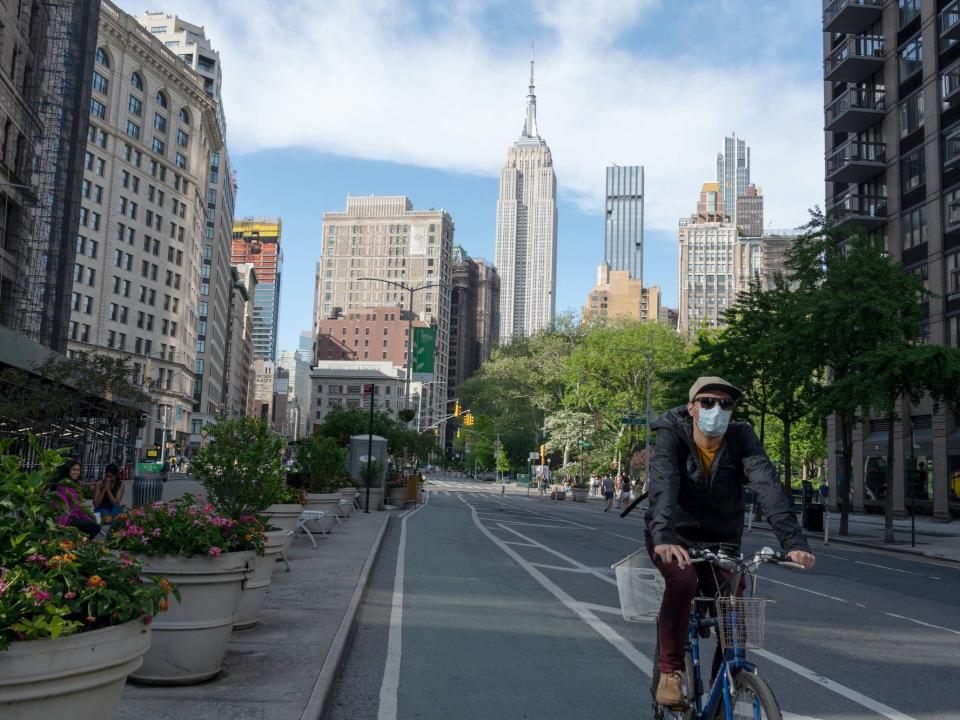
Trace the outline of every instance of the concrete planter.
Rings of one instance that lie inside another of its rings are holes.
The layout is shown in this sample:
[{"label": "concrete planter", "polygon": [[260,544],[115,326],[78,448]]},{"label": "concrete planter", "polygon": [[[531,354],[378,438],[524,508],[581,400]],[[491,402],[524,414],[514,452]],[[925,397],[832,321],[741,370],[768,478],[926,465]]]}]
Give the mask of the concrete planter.
[{"label": "concrete planter", "polygon": [[322,519],[309,522],[306,526],[313,532],[320,532],[327,533],[332,531],[336,523],[336,517],[339,513],[341,496],[337,493],[312,493],[307,495],[307,503],[304,509],[323,511],[327,513],[327,517]]},{"label": "concrete planter", "polygon": [[[381,488],[375,488],[371,487],[369,492],[370,494],[370,510],[372,511],[382,509],[382,503],[383,497]],[[364,488],[360,490],[358,497],[361,511],[363,511],[366,506],[366,489]]]},{"label": "concrete planter", "polygon": [[339,507],[345,517],[350,517],[354,509],[352,504],[358,492],[357,488],[352,487],[347,488],[341,488],[338,492],[342,500],[347,502]]},{"label": "concrete planter", "polygon": [[177,556],[141,557],[143,575],[166,577],[180,590],[182,602],[171,601],[169,610],[154,619],[152,645],[144,659],[142,667],[130,676],[132,680],[143,684],[172,685],[194,684],[214,677],[220,670],[223,657],[241,599],[245,572],[255,562],[256,556],[253,551],[225,553],[219,557],[185,557]]},{"label": "concrete planter", "polygon": [[248,569],[243,586],[243,593],[233,628],[239,630],[252,628],[256,623],[268,589],[272,581],[272,576],[277,564],[277,560],[281,553],[286,535],[284,529],[265,532],[266,540],[264,555],[256,565]]},{"label": "concrete planter", "polygon": [[114,716],[127,676],[141,665],[142,657],[151,645],[151,632],[141,619],[120,625],[54,639],[12,643],[8,649],[0,654],[0,717],[11,720],[49,720],[53,718],[70,718],[74,720],[101,720]]},{"label": "concrete planter", "polygon": [[[268,518],[267,525],[280,529],[289,531],[297,528],[299,521],[300,514],[304,508],[298,503],[291,504],[274,504],[267,507],[261,514]],[[292,541],[292,535],[284,536],[282,551],[286,553],[289,548]]]},{"label": "concrete planter", "polygon": [[589,488],[577,488],[575,487],[571,489],[572,495],[572,499],[576,502],[580,502],[587,503],[589,496]]}]

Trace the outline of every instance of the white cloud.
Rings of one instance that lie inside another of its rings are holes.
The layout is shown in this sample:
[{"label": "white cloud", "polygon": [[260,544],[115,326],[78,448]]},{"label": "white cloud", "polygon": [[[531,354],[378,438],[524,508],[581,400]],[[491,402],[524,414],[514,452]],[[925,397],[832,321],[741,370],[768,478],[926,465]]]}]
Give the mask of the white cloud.
[{"label": "white cloud", "polygon": [[[529,8],[509,2],[484,6],[465,1],[417,7],[392,1],[235,0],[204,4],[197,0],[174,0],[164,8],[202,25],[223,58],[225,107],[232,153],[295,146],[369,159],[387,160],[461,172],[496,175],[509,145],[518,137],[524,115],[529,39],[537,39],[537,87],[540,130],[552,149],[561,192],[588,210],[601,210],[604,166],[611,162],[646,165],[648,228],[671,228],[694,207],[701,182],[712,179],[723,136],[734,129],[752,145],[753,180],[764,187],[768,220],[781,227],[803,223],[808,206],[823,203],[822,86],[810,69],[776,57],[776,39],[761,25],[745,26],[740,37],[705,38],[695,50],[672,51],[669,41],[644,45],[619,41],[630,29],[656,40],[656,29],[642,24],[680,7],[651,0],[537,0]],[[781,34],[793,10],[757,14],[754,20]],[[506,29],[495,21],[501,12],[517,24]],[[125,0],[126,11],[140,10]],[[819,34],[809,39],[818,48]],[[743,12],[739,3],[729,13]]]}]

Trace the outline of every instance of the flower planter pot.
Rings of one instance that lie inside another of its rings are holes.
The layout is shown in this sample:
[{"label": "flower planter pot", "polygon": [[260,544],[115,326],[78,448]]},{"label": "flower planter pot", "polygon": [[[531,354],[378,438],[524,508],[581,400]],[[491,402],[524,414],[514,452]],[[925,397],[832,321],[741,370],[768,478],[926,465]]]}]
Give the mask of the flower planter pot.
[{"label": "flower planter pot", "polygon": [[323,518],[311,520],[305,523],[306,528],[312,533],[326,534],[332,532],[336,524],[336,515],[329,509],[323,509],[326,514]]},{"label": "flower planter pot", "polygon": [[18,720],[49,720],[53,718],[70,718],[74,720],[100,720],[114,716],[127,676],[141,665],[142,657],[151,645],[151,633],[143,621],[137,620],[120,625],[54,639],[12,643],[8,649],[0,654],[0,717]]},{"label": "flower planter pot", "polygon": [[572,497],[573,501],[578,502],[587,502],[589,495],[589,488],[572,488]]},{"label": "flower planter pot", "polygon": [[273,530],[265,533],[266,539],[264,555],[258,564],[247,571],[243,586],[243,593],[233,628],[239,630],[251,628],[257,623],[258,617],[268,589],[272,581],[272,576],[277,564],[277,559],[281,553],[286,535],[286,530]]},{"label": "flower planter pot", "polygon": [[[337,515],[343,515],[340,504],[341,496],[337,493],[312,493],[307,495],[307,503],[304,509],[313,510],[318,510],[326,512],[332,518]],[[314,525],[308,525],[312,531]],[[326,530],[323,532],[328,532],[331,530]]]},{"label": "flower planter pot", "polygon": [[391,488],[389,491],[388,500],[388,504],[394,507],[403,507],[406,492],[405,488],[401,487],[399,488]]},{"label": "flower planter pot", "polygon": [[[371,487],[369,492],[370,502],[370,510],[372,511],[381,509],[383,496],[382,493],[382,489],[378,487],[376,488]],[[365,510],[366,504],[366,488],[360,490],[358,497],[361,511]]]},{"label": "flower planter pot", "polygon": [[171,601],[169,610],[154,619],[152,643],[140,669],[130,675],[131,679],[139,683],[162,685],[181,685],[198,683],[215,676],[219,671],[241,598],[245,573],[256,557],[253,551],[225,553],[219,557],[185,557],[175,556],[139,557],[144,575],[166,577],[180,590],[182,602]]},{"label": "flower planter pot", "polygon": [[[298,503],[291,504],[276,504],[268,506],[261,514],[267,517],[267,525],[287,531],[296,529],[303,506]],[[285,535],[283,542],[282,550],[285,554],[289,548],[292,541],[292,535]]]}]

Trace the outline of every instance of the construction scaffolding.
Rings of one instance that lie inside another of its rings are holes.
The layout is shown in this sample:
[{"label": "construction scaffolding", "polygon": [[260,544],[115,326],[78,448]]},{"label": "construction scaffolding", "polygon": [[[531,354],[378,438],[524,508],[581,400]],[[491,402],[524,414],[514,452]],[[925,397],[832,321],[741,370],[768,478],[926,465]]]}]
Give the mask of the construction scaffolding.
[{"label": "construction scaffolding", "polygon": [[4,214],[5,230],[14,237],[17,272],[13,292],[4,302],[3,321],[18,333],[61,353],[66,350],[72,280],[90,97],[90,81],[95,56],[100,4],[97,0],[35,0],[29,18],[24,18],[29,48],[23,79],[23,99],[26,107],[17,112],[20,138],[11,185],[16,185],[19,196],[7,192],[21,202],[14,227],[9,213]]}]

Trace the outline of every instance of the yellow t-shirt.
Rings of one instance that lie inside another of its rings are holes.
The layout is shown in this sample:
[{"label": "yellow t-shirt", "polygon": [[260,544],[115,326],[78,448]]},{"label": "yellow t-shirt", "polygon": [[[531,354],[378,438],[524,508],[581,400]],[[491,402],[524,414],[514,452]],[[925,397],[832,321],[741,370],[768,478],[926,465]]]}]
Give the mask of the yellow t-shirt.
[{"label": "yellow t-shirt", "polygon": [[697,450],[705,476],[709,476],[712,463],[718,452],[720,446],[710,449],[704,448],[696,444]]}]

